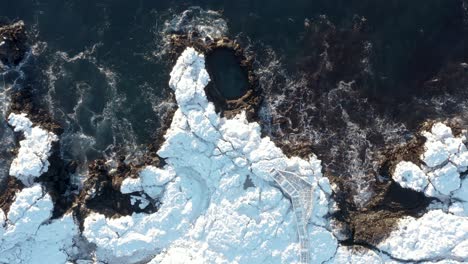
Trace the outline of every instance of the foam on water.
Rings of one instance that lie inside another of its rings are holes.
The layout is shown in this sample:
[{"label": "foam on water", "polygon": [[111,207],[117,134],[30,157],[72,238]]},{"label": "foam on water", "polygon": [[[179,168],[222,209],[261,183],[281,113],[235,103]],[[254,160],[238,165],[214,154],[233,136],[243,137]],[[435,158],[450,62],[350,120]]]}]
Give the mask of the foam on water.
[{"label": "foam on water", "polygon": [[30,63],[32,53],[29,51],[18,65],[14,66],[3,65],[0,61],[0,145],[2,146],[0,149],[0,190],[3,189],[3,180],[9,175],[9,167],[14,157],[11,152],[15,147],[14,133],[8,126],[6,114],[9,106],[9,98],[12,92],[18,89],[22,89],[25,78],[25,74],[23,68]]},{"label": "foam on water", "polygon": [[171,35],[176,34],[191,36],[195,34],[198,37],[203,40],[211,40],[228,35],[228,27],[227,22],[221,13],[213,10],[206,10],[198,6],[192,6],[187,9],[180,12],[170,9],[168,12],[160,14],[157,20],[154,31],[154,40],[156,44],[155,50],[152,52],[152,56],[159,59],[164,59],[164,56],[170,51]]},{"label": "foam on water", "polygon": [[[379,93],[381,87],[375,87],[374,80],[380,78],[375,72],[376,68],[373,64],[375,53],[360,31],[356,33],[356,24],[351,38],[345,29],[336,28],[326,17],[321,17],[312,22],[307,20],[303,39],[312,38],[311,42],[304,41],[304,50],[300,52],[302,57],[295,67],[288,65],[290,59],[280,57],[274,49],[265,44],[254,43],[248,48],[257,53],[257,66],[255,70],[265,98],[260,114],[264,131],[282,145],[295,151],[294,147],[314,152],[323,160],[325,173],[330,176],[346,177],[348,188],[353,191],[357,205],[363,206],[372,195],[372,182],[389,175],[379,175],[380,155],[385,148],[406,142],[414,135],[419,124],[427,119],[441,119],[456,116],[466,116],[466,97],[464,91],[451,87],[445,92],[429,90],[424,95],[417,95],[418,89],[402,83],[392,96],[386,94],[386,88],[382,86],[382,95],[376,98],[373,94]],[[320,28],[315,31],[306,27],[315,27]],[[443,76],[445,68],[439,73]]]},{"label": "foam on water", "polygon": [[[281,3],[273,3],[260,9],[257,4],[227,3],[225,11],[214,11],[223,8],[223,3],[206,4],[202,7],[189,7],[190,3],[175,6],[157,1],[139,6],[130,3],[111,5],[102,3],[86,10],[80,3],[57,3],[56,10],[52,5],[34,6],[32,11],[17,8],[13,13],[29,22],[36,41],[40,39],[44,43],[36,55],[43,72],[36,75],[37,80],[47,76],[44,86],[55,117],[65,125],[65,133],[62,138],[62,155],[68,159],[77,159],[83,164],[99,156],[112,156],[116,146],[124,146],[127,152],[139,152],[138,145],[150,142],[160,131],[162,120],[168,118],[175,107],[165,83],[168,70],[167,52],[171,34],[197,35],[208,40],[231,34],[244,37],[244,46],[257,55],[256,73],[266,99],[261,112],[264,132],[287,145],[311,144],[315,153],[322,157],[326,169],[333,175],[355,178],[350,183],[357,192],[368,195],[369,175],[375,174],[379,167],[375,162],[378,151],[383,146],[404,142],[412,130],[404,123],[382,114],[356,92],[376,87],[360,87],[358,81],[346,78],[338,79],[329,90],[318,90],[310,84],[311,67],[304,65],[294,68],[292,64],[299,64],[321,46],[320,36],[310,43],[304,41],[317,21],[305,19],[304,13],[315,15],[327,13],[330,21],[322,22],[337,31],[350,26],[351,12],[365,15],[381,30],[368,38],[358,39],[364,55],[357,65],[335,66],[346,72],[355,68],[369,75],[383,73],[386,64],[377,65],[389,54],[377,54],[377,60],[371,56],[380,43],[379,37],[393,36],[385,25],[381,25],[372,11],[376,4],[347,2],[340,8],[326,0],[307,4],[299,2],[287,4],[288,10],[280,10]],[[465,99],[442,94],[437,97],[420,98],[419,105],[424,106],[423,115],[431,108],[428,118],[446,116],[448,112],[457,113],[466,112]],[[454,4],[448,5],[431,21],[421,21],[426,28],[443,20]],[[59,27],[51,27],[52,20],[46,19],[57,13],[61,9],[60,16],[64,24]],[[330,66],[333,54],[331,50],[319,56],[325,68]],[[404,57],[397,65],[405,63],[407,50],[398,47],[396,39],[391,48]],[[403,27],[408,15],[402,11],[401,17],[392,18],[399,30]],[[440,35],[444,43],[448,42],[458,29]],[[395,115],[419,114],[407,107]],[[419,10],[415,19],[420,20],[427,10]],[[78,19],[84,12],[94,19]],[[300,114],[286,113],[289,107],[297,110]],[[2,77],[16,79],[14,72]],[[366,19],[358,17],[357,22],[364,23]],[[407,32],[416,28],[412,23]],[[397,8],[391,3],[386,4],[390,8]],[[278,37],[287,32],[288,38]],[[419,4],[415,3],[406,8],[413,8]],[[376,88],[373,94],[379,94],[380,90]],[[390,64],[398,59],[392,57]],[[399,70],[388,74],[399,74]],[[323,112],[333,113],[327,116]],[[404,91],[404,86],[398,88]]]},{"label": "foam on water", "polygon": [[176,15],[173,19],[165,22],[166,29],[166,33],[191,34],[196,32],[202,36],[212,39],[219,38],[227,35],[228,28],[226,22],[220,13],[212,10],[205,10],[197,6],[195,6],[183,11],[180,15]]},{"label": "foam on water", "polygon": [[[86,155],[86,159],[82,160],[85,164],[87,159],[94,159],[107,150],[118,144],[123,144],[128,147],[136,145],[134,133],[132,128],[124,118],[119,120],[116,113],[125,100],[125,95],[118,93],[116,87],[118,78],[113,71],[97,63],[93,55],[96,45],[92,49],[81,52],[73,57],[64,52],[57,52],[53,54],[49,66],[46,71],[48,79],[48,97],[51,108],[57,119],[65,125],[65,133],[62,140],[66,142],[65,147],[71,145],[90,146],[83,150]],[[77,150],[66,148],[63,153],[65,158],[76,158],[71,154]]]}]

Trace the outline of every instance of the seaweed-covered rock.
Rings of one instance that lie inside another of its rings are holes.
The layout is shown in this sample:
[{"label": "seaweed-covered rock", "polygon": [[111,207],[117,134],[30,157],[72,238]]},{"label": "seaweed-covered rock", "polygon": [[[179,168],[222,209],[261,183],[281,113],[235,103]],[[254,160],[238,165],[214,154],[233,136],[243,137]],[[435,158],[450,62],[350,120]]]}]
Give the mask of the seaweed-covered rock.
[{"label": "seaweed-covered rock", "polygon": [[23,21],[19,21],[14,23],[6,25],[0,25],[0,61],[4,64],[9,66],[13,66],[19,64],[24,57],[28,49],[27,44],[27,39],[24,22]]}]

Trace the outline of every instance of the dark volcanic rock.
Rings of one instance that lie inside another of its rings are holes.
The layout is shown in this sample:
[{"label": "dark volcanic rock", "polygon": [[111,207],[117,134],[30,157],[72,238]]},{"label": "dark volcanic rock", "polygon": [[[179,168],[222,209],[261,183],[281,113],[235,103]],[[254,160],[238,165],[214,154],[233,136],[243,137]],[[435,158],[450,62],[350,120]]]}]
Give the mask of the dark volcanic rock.
[{"label": "dark volcanic rock", "polygon": [[[58,142],[54,142],[51,151],[51,155],[49,158],[50,165],[47,173],[35,180],[40,182],[45,186],[46,190],[51,196],[54,202],[54,206],[53,217],[60,217],[70,206],[74,196],[70,194],[72,186],[70,182],[70,178],[68,168],[64,163],[60,156],[60,146]],[[23,87],[19,84],[10,94],[10,99],[8,112],[21,113],[26,113],[28,118],[32,121],[34,125],[52,132],[59,136],[63,131],[60,125],[51,118],[50,114],[41,103],[33,88],[30,85]],[[17,65],[23,58],[28,49],[26,32],[24,23],[20,21],[16,23],[0,26],[0,59],[2,63],[11,66]],[[10,176],[0,190],[0,203],[6,214],[10,205],[14,201],[16,193],[25,187],[18,180]],[[23,138],[21,134],[17,133],[16,141],[19,142]]]},{"label": "dark volcanic rock", "polygon": [[346,223],[351,235],[345,243],[356,244],[365,244],[374,246],[386,238],[395,227],[400,219],[405,216],[409,216],[418,217],[422,215],[432,199],[425,197],[423,193],[418,192],[400,187],[397,183],[393,182],[376,183],[373,187],[376,194],[364,208],[355,206],[354,202],[346,189],[346,183],[340,182],[338,178],[333,181],[339,185],[342,190],[333,197],[338,203],[340,210],[334,214],[334,217],[340,221]]},{"label": "dark volcanic rock", "polygon": [[[74,188],[77,188],[71,182],[70,176],[74,171],[75,166],[73,161],[65,163],[60,154],[60,142],[52,142],[51,154],[48,159],[50,164],[47,172],[35,180],[42,184],[50,195],[54,203],[53,218],[61,217],[71,206],[74,199]],[[19,113],[26,113],[28,118],[33,122],[34,126],[38,126],[59,136],[63,133],[62,127],[50,117],[50,113],[46,110],[37,102],[38,98],[34,93],[32,87],[24,87],[15,92],[11,95],[10,112]],[[18,142],[23,139],[21,135],[15,139]],[[7,192],[1,195],[8,195]]]},{"label": "dark volcanic rock", "polygon": [[[341,177],[331,177],[330,180],[338,186],[339,192],[334,194],[334,198],[337,202],[340,210],[334,214],[335,218],[345,223],[348,228],[351,235],[345,244],[361,244],[371,247],[375,246],[389,235],[401,218],[406,216],[419,217],[423,215],[426,211],[427,207],[435,198],[426,197],[423,193],[402,187],[391,179],[395,168],[398,163],[402,161],[409,161],[420,166],[424,165],[420,158],[424,151],[424,146],[426,139],[421,132],[430,130],[436,121],[429,121],[422,124],[418,132],[411,140],[404,144],[388,147],[382,154],[380,162],[379,171],[380,179],[376,179],[372,184],[373,195],[369,202],[363,207],[356,206],[352,198],[353,191],[347,183],[345,178]],[[455,135],[462,133],[465,126],[461,125],[458,118],[442,121],[451,128]]]},{"label": "dark volcanic rock", "polygon": [[0,26],[0,61],[4,64],[13,66],[18,64],[23,58],[28,49],[27,42],[27,38],[25,28],[23,21],[19,21],[11,24]]}]

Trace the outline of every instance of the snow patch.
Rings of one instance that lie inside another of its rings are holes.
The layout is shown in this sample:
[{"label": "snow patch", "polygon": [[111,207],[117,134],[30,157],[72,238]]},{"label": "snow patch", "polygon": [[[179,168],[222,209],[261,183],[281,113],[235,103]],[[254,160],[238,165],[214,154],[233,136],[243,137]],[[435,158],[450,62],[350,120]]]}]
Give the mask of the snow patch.
[{"label": "snow patch", "polygon": [[[337,263],[356,264],[369,263],[367,264],[382,263],[392,263],[388,259],[377,253],[371,250],[364,248],[359,247],[353,248],[355,247],[340,246],[336,251],[336,253],[332,259],[325,263]],[[399,262],[394,262],[397,263]]]},{"label": "snow patch", "polygon": [[4,224],[0,226],[0,263],[43,263],[45,259],[50,263],[65,263],[68,258],[67,250],[73,245],[73,237],[77,235],[78,229],[71,215],[65,215],[63,218],[50,221],[53,208],[53,204],[50,196],[44,192],[41,186],[36,184],[29,188],[25,188],[17,195],[15,200],[11,206],[6,219],[2,212],[0,212],[0,221],[3,217]]},{"label": "snow patch", "polygon": [[411,162],[403,161],[398,163],[396,167],[393,175],[393,179],[397,182],[403,187],[412,189],[420,192],[424,191],[429,183],[428,177],[418,166]]},{"label": "snow patch", "polygon": [[19,114],[11,113],[8,118],[8,123],[13,126],[15,132],[22,132],[25,138],[19,142],[20,146],[17,157],[13,161],[10,168],[10,175],[15,177],[22,181],[23,185],[30,186],[34,183],[34,179],[47,172],[49,165],[48,159],[51,153],[52,143],[58,140],[58,137],[54,134],[43,129],[37,126],[33,126],[32,122],[28,119],[26,113]]},{"label": "snow patch", "polygon": [[439,210],[432,210],[425,214],[420,218],[407,217],[401,220],[399,224],[400,228],[391,233],[389,238],[378,245],[378,248],[397,258],[415,261],[431,259],[450,259],[464,261],[468,261],[466,248],[468,239],[468,218],[451,215]]},{"label": "snow patch", "polygon": [[149,196],[155,200],[160,195],[163,190],[163,186],[168,182],[172,180],[175,176],[174,171],[169,167],[165,170],[160,169],[153,166],[146,166],[139,174],[139,178],[134,179],[130,178],[125,179],[122,183],[121,188],[121,192],[125,194],[136,192],[145,192]]},{"label": "snow patch", "polygon": [[459,216],[463,216],[467,217],[468,215],[468,178],[466,178],[461,182],[461,186],[458,190],[453,193],[452,197],[453,201],[450,207],[450,212],[454,214]]},{"label": "snow patch", "polygon": [[196,186],[197,182],[187,177],[178,177],[166,185],[163,197],[161,199],[163,202],[157,213],[150,214],[138,213],[128,216],[112,219],[106,218],[104,215],[96,213],[90,215],[85,219],[83,235],[91,242],[97,245],[96,255],[99,260],[111,263],[134,263],[146,260],[154,254],[185,233],[191,225],[197,215],[197,207],[201,202],[201,188]]},{"label": "snow patch", "polygon": [[[386,240],[380,243],[377,247],[392,257],[412,261],[429,261],[426,263],[440,263],[440,259],[444,263],[455,263],[468,261],[468,220],[468,184],[466,178],[462,180],[460,174],[467,170],[468,160],[468,152],[465,144],[466,140],[465,136],[454,137],[450,128],[441,123],[435,123],[430,130],[423,133],[427,140],[424,146],[425,152],[420,156],[425,165],[418,166],[410,162],[403,161],[397,164],[393,177],[395,181],[403,187],[422,192],[429,197],[437,197],[442,205],[430,207],[428,212],[419,218],[409,217],[400,220],[397,227]],[[441,206],[446,212],[439,209]]]},{"label": "snow patch", "polygon": [[465,144],[466,140],[465,136],[454,137],[451,129],[442,123],[435,123],[432,127],[430,132],[424,130],[423,135],[427,138],[424,147],[424,153],[420,156],[421,160],[424,164],[419,167],[415,164],[407,161],[402,161],[398,163],[393,174],[393,179],[403,187],[412,189],[420,192],[424,192],[426,196],[447,199],[457,190],[461,187],[461,182],[460,173],[466,172],[468,163],[468,151]]}]

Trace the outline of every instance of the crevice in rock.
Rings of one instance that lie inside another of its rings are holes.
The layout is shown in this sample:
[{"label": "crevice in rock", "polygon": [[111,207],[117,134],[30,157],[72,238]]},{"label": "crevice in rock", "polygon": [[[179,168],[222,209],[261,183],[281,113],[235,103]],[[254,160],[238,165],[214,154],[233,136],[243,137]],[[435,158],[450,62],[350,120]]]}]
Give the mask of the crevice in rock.
[{"label": "crevice in rock", "polygon": [[73,161],[66,163],[64,161],[60,156],[60,150],[59,152],[60,144],[57,142],[53,142],[51,150],[51,154],[48,160],[50,164],[48,171],[42,175],[37,180],[37,182],[41,183],[52,199],[54,206],[52,217],[54,219],[62,217],[71,206],[76,195],[77,187],[72,184],[71,179],[71,175],[75,173],[76,165]]},{"label": "crevice in rock", "polygon": [[[356,205],[353,198],[355,190],[354,186],[348,182],[346,178],[327,175],[331,182],[335,184],[337,188],[331,197],[338,203],[339,210],[331,216],[340,221],[345,223],[351,235],[346,242],[349,245],[367,244],[371,245],[375,245],[387,238],[397,225],[400,219],[405,216],[420,217],[425,213],[429,204],[436,199],[427,197],[423,193],[402,187],[390,178],[396,165],[401,161],[411,161],[417,164],[421,164],[420,156],[424,151],[425,138],[418,133],[415,137],[406,144],[397,146],[392,149],[388,149],[382,154],[379,168],[378,175],[371,185],[373,195],[369,201],[362,207]],[[426,130],[430,126],[422,125],[421,130]]]}]

